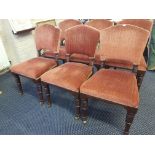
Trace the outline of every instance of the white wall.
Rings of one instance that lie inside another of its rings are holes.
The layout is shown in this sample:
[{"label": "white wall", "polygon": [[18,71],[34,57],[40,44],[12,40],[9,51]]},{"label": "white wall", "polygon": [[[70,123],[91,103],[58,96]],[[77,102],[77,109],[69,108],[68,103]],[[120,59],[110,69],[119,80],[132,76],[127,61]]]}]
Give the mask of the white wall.
[{"label": "white wall", "polygon": [[8,20],[6,19],[0,19],[0,34],[3,41],[6,52],[8,56],[8,59],[13,63],[11,64],[16,64],[29,59],[37,56],[37,52],[35,46],[35,44],[33,36],[31,32],[22,33],[17,35],[13,34]]}]

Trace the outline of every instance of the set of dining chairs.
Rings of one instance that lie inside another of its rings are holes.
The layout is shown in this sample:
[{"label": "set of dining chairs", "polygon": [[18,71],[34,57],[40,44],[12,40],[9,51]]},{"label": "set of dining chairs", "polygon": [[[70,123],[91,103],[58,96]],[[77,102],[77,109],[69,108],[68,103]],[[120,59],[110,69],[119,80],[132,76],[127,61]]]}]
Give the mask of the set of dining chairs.
[{"label": "set of dining chairs", "polygon": [[[35,28],[35,38],[36,48],[38,52],[38,57],[26,61],[11,67],[10,70],[15,78],[20,94],[23,94],[23,90],[20,78],[22,76],[32,79],[36,83],[40,104],[44,104],[44,99],[43,92],[45,92],[49,108],[52,104],[50,87],[55,86],[70,92],[74,96],[75,114],[75,118],[77,119],[81,118],[84,124],[87,123],[88,117],[88,99],[93,98],[124,107],[127,111],[125,123],[124,134],[129,134],[129,130],[139,106],[139,90],[142,80],[141,74],[145,75],[146,65],[143,55],[145,49],[146,49],[152,26],[152,21],[148,20],[136,20],[134,25],[132,20],[123,20],[117,24],[110,21],[102,19],[92,20],[83,25],[77,20],[69,19],[71,20],[65,20],[60,23],[58,28],[48,24],[42,25]],[[142,70],[142,63],[144,63],[144,70]],[[96,66],[97,71],[93,70]],[[60,63],[61,60],[64,63]]]}]

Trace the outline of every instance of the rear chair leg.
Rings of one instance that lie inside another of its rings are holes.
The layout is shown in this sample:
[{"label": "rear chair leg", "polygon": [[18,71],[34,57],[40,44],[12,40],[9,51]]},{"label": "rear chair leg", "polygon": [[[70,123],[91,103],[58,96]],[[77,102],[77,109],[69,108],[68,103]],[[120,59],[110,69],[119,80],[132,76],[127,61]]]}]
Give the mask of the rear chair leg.
[{"label": "rear chair leg", "polygon": [[145,74],[145,72],[141,73],[137,73],[137,79],[138,89],[140,90],[141,85]]},{"label": "rear chair leg", "polygon": [[137,113],[137,110],[139,109],[135,108],[127,108],[126,122],[125,120],[126,123],[125,124],[124,135],[128,135],[129,134],[129,130],[130,128],[136,113]]},{"label": "rear chair leg", "polygon": [[80,117],[80,94],[79,93],[75,95],[75,119],[79,119]]},{"label": "rear chair leg", "polygon": [[40,80],[36,80],[35,82],[37,86],[37,91],[39,98],[40,104],[43,105],[44,103],[43,93],[42,88],[41,81]]},{"label": "rear chair leg", "polygon": [[47,83],[43,83],[45,92],[47,97],[48,103],[48,107],[51,107],[52,105],[50,94],[50,89],[48,84]]},{"label": "rear chair leg", "polygon": [[81,97],[81,102],[82,106],[81,104],[82,116],[82,120],[85,125],[87,123],[88,115],[88,98],[84,97]]},{"label": "rear chair leg", "polygon": [[17,74],[12,73],[15,78],[19,92],[22,96],[23,95],[23,91],[21,81],[19,75]]}]

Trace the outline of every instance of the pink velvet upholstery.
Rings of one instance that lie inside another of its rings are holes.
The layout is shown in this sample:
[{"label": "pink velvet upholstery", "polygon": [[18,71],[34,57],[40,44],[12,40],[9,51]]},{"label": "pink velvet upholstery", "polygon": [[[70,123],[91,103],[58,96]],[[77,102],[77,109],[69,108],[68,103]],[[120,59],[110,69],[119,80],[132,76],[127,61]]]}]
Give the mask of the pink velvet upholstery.
[{"label": "pink velvet upholstery", "polygon": [[70,63],[66,63],[47,72],[41,76],[41,80],[44,82],[58,86],[74,92],[79,92],[80,85],[85,81],[86,81],[91,74],[92,73],[92,69],[91,67],[84,64],[69,62]]},{"label": "pink velvet upholstery", "polygon": [[65,38],[65,30],[67,30],[67,29],[77,25],[80,25],[82,23],[78,20],[72,19],[67,19],[59,23],[59,27],[61,31],[60,40],[64,40]]},{"label": "pink velvet upholstery", "polygon": [[133,63],[131,64],[139,65],[145,48],[146,46],[149,35],[149,31],[130,25],[116,25],[118,26],[111,27],[101,31],[100,36],[100,53],[101,59],[106,60],[106,61],[114,59],[116,60],[120,60],[125,61]]},{"label": "pink velvet upholstery", "polygon": [[75,54],[73,53],[88,55],[90,57],[94,57],[94,55],[99,38],[99,31],[91,27],[84,25],[78,25],[66,30],[65,38],[66,42],[65,46],[67,53],[71,54]]},{"label": "pink velvet upholstery", "polygon": [[52,59],[42,58],[44,57],[37,57],[39,58],[34,58],[19,64],[15,65],[10,69],[11,71],[11,72],[21,75],[34,79],[38,79],[41,75],[50,69],[56,66],[56,62]]},{"label": "pink velvet upholstery", "polygon": [[[11,72],[28,77],[33,79],[37,79],[44,73],[57,65],[55,61],[55,60],[45,58],[41,57],[37,57],[39,58],[33,58],[12,67],[11,68]],[[45,24],[46,25],[42,25],[36,28],[35,33],[35,39],[37,51],[38,50],[50,51],[52,54],[57,51],[58,47],[60,31],[58,29],[51,25]]]},{"label": "pink velvet upholstery", "polygon": [[99,30],[101,30],[109,27],[114,25],[114,23],[108,20],[102,19],[96,19],[89,21],[85,23],[86,25],[91,26]]},{"label": "pink velvet upholstery", "polygon": [[53,25],[45,24],[43,25],[42,25],[36,28],[35,33],[35,38],[36,46],[37,50],[42,50],[54,52],[58,50],[58,46],[60,34],[60,30],[59,29],[54,27]]},{"label": "pink velvet upholstery", "polygon": [[94,97],[109,101],[120,104],[121,105],[137,108],[139,103],[139,98],[138,91],[137,82],[136,78],[134,74],[126,71],[110,70],[106,70],[102,69],[96,73],[89,79],[81,85],[80,90],[81,93]]}]

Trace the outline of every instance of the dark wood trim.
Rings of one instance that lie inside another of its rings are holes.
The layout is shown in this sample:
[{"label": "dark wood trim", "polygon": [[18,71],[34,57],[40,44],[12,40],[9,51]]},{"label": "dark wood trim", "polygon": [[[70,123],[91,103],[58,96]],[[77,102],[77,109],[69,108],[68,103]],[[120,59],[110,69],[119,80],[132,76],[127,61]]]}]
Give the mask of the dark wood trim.
[{"label": "dark wood trim", "polygon": [[80,117],[80,112],[81,102],[80,97],[80,93],[75,93],[77,92],[73,93],[72,91],[73,97],[74,95],[75,109],[75,118],[77,121]]},{"label": "dark wood trim", "polygon": [[37,50],[38,56],[42,56],[41,51],[42,50]]},{"label": "dark wood trim", "polygon": [[80,95],[81,99],[81,114],[83,123],[86,124],[88,119],[88,96],[86,95],[82,95],[84,94]]},{"label": "dark wood trim", "polygon": [[21,82],[20,77],[18,74],[12,73],[12,74],[14,77],[17,84],[18,89],[20,94],[23,95],[23,90]]},{"label": "dark wood trim", "polygon": [[144,78],[146,71],[138,71],[137,74],[137,81],[139,91],[142,84],[142,82]]},{"label": "dark wood trim", "polygon": [[52,105],[51,97],[50,92],[49,84],[44,82],[42,82],[43,84],[46,95],[48,104],[48,107],[51,107]]},{"label": "dark wood trim", "polygon": [[22,75],[17,74],[10,72],[16,77],[14,78],[18,81],[15,82],[18,82],[17,85],[20,92],[21,93],[23,94],[23,91],[22,86],[20,81],[17,80],[20,80],[20,77],[24,77],[29,79],[33,81],[36,85],[37,89],[37,93],[39,97],[40,104],[42,105],[44,103],[44,99],[42,95],[43,95],[41,82],[40,79],[35,79]]},{"label": "dark wood trim", "polygon": [[134,64],[132,70],[133,73],[137,76],[138,67],[139,66]]},{"label": "dark wood trim", "polygon": [[42,88],[41,81],[40,79],[36,80],[33,80],[36,85],[37,89],[37,91],[39,99],[40,104],[43,105],[44,104],[44,100]]},{"label": "dark wood trim", "polygon": [[[127,116],[125,117],[128,117],[126,120],[126,126],[125,124],[124,134],[129,134],[129,130],[135,115],[138,109],[133,107],[125,106],[116,102],[114,102],[103,99],[92,96],[86,94],[80,93],[81,101],[81,109],[82,113],[81,111],[82,119],[83,123],[86,124],[88,119],[88,100],[89,98],[93,98],[101,101],[104,102],[115,105],[120,106],[126,109],[127,111]],[[131,118],[132,116],[132,119],[128,120],[129,116]]]},{"label": "dark wood trim", "polygon": [[131,126],[136,113],[137,113],[137,110],[139,109],[133,108],[127,108],[127,111],[125,123],[124,135],[128,135],[129,134],[129,130]]}]

